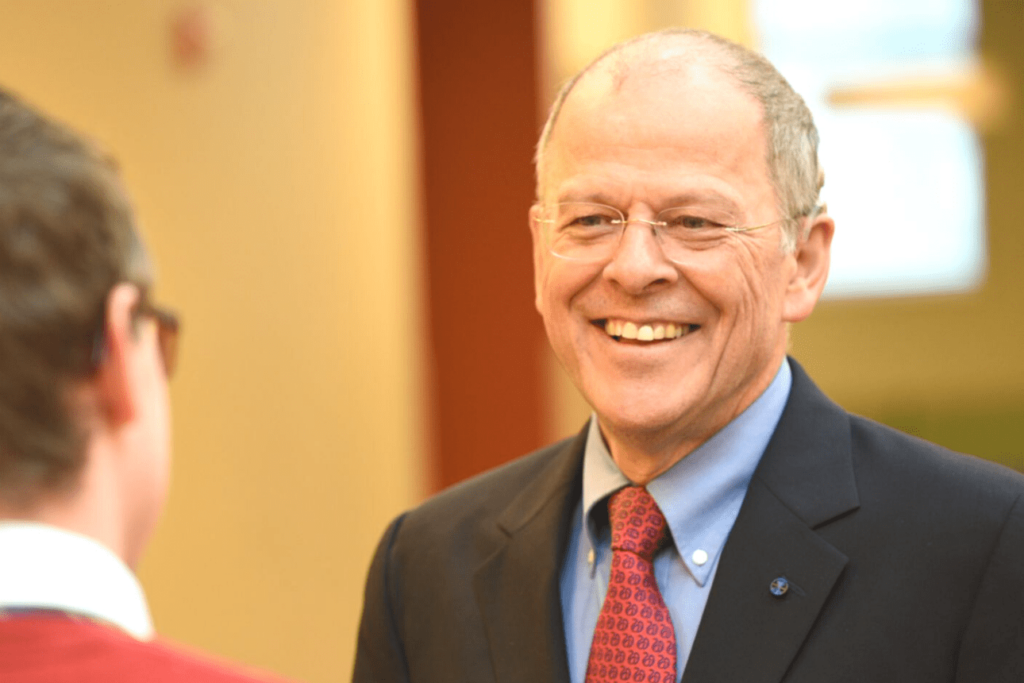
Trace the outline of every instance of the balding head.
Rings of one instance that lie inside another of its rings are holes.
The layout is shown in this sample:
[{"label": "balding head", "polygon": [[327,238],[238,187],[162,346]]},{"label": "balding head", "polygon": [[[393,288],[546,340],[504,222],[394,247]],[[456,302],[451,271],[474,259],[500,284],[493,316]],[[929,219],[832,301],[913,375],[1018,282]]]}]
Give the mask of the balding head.
[{"label": "balding head", "polygon": [[[537,147],[536,164],[538,201],[545,202],[548,185],[547,150],[555,137],[558,120],[568,97],[579,90],[580,84],[592,78],[604,81],[614,89],[624,88],[633,79],[664,80],[665,88],[684,88],[688,78],[698,71],[714,73],[733,80],[740,89],[755,99],[761,105],[768,174],[775,189],[780,215],[795,218],[813,214],[817,209],[824,176],[817,159],[818,135],[811,115],[803,100],[780,74],[763,56],[711,33],[685,29],[671,29],[641,36],[616,45],[598,57],[563,86],[553,104]],[[791,250],[796,243],[799,221],[790,219],[786,224],[784,247]]]}]

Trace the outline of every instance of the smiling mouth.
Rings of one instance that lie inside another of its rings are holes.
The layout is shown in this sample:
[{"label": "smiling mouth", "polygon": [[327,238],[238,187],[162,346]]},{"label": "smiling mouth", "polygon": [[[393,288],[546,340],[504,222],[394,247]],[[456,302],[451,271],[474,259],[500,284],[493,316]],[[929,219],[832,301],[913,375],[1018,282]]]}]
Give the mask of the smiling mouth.
[{"label": "smiling mouth", "polygon": [[592,321],[594,325],[604,330],[606,334],[618,341],[624,340],[642,342],[650,342],[669,341],[680,338],[698,329],[699,325],[671,322],[637,323],[625,320],[608,318],[609,319],[599,319]]}]

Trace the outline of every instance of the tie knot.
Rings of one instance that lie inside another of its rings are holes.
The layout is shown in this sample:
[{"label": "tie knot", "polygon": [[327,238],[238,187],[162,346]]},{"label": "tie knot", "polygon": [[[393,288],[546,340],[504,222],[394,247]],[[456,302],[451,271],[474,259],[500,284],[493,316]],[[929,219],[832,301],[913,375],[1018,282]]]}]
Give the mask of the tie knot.
[{"label": "tie knot", "polygon": [[612,549],[632,552],[650,562],[656,553],[664,544],[668,538],[667,525],[663,514],[645,487],[631,486],[622,489],[613,494],[609,501],[609,517],[612,533]]}]

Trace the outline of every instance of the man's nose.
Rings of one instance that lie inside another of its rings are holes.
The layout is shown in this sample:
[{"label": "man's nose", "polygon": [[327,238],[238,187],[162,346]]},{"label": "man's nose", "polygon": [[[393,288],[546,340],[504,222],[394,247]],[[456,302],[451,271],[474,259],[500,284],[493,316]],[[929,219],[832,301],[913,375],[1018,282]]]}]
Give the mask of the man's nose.
[{"label": "man's nose", "polygon": [[652,286],[674,282],[678,279],[679,274],[672,262],[666,258],[656,231],[657,227],[654,222],[640,218],[630,218],[625,223],[619,242],[611,260],[604,270],[604,276],[616,282],[631,294],[640,294]]}]

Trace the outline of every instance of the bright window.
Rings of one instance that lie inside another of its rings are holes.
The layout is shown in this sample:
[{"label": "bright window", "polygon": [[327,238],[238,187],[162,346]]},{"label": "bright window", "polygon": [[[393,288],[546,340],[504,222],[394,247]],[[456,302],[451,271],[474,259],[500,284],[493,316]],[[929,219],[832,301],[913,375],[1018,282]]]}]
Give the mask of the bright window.
[{"label": "bright window", "polygon": [[837,225],[827,297],[894,296],[967,291],[982,283],[986,265],[983,164],[981,147],[971,123],[942,108],[875,106],[869,100],[855,107],[829,104],[830,97],[843,88],[870,88],[874,84],[911,81],[916,77],[941,78],[973,67],[978,16],[973,4],[964,0],[860,0],[855,3],[830,3],[817,0],[752,0],[760,48],[806,100],[812,110],[822,138],[821,155],[827,177],[823,197]]}]

